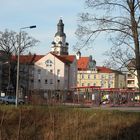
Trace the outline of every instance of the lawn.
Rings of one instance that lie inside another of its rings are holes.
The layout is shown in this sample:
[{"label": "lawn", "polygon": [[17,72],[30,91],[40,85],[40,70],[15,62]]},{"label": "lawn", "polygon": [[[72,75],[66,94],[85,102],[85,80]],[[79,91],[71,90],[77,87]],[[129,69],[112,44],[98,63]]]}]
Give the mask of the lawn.
[{"label": "lawn", "polygon": [[74,108],[58,106],[24,106],[16,108],[13,106],[6,106],[2,105],[0,108],[0,140],[140,140],[140,113],[133,112],[111,111],[101,110],[86,109]]}]

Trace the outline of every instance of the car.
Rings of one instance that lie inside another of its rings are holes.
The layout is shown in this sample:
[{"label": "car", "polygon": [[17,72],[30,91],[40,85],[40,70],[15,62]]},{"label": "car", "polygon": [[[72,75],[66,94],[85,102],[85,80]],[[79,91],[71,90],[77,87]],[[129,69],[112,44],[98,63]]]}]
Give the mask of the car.
[{"label": "car", "polygon": [[[16,102],[16,97],[14,96],[9,95],[7,96],[1,97],[0,99],[0,103],[3,104],[15,104]],[[19,98],[18,100],[18,104],[24,104],[24,100]]]}]

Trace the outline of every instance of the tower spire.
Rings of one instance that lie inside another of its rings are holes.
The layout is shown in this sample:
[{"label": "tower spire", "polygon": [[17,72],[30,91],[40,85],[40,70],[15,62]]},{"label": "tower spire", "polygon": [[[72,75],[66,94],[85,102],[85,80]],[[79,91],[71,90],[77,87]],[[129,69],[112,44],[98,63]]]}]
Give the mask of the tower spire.
[{"label": "tower spire", "polygon": [[57,34],[56,32],[55,36],[62,36],[60,37],[65,36],[66,36],[64,32],[64,26],[63,21],[61,16],[57,25]]}]

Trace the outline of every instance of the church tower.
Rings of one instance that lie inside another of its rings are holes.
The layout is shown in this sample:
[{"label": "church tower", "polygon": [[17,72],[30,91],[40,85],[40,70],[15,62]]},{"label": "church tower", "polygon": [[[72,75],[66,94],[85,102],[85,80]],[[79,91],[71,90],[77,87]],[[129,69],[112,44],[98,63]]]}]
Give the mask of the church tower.
[{"label": "church tower", "polygon": [[66,41],[66,34],[64,32],[64,26],[63,21],[64,20],[60,19],[57,25],[57,31],[54,37],[54,41],[52,42],[51,51],[52,52],[58,55],[68,55],[68,45],[69,45]]}]

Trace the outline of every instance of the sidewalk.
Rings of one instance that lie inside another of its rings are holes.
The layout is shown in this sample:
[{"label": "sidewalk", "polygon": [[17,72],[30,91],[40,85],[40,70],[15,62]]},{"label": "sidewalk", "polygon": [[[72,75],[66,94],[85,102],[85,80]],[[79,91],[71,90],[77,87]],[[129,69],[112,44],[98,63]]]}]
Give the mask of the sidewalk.
[{"label": "sidewalk", "polygon": [[123,106],[111,106],[107,105],[93,106],[90,104],[85,104],[71,103],[63,103],[63,105],[75,107],[74,106],[76,107],[83,108],[87,109],[85,108],[90,109],[88,108],[93,109],[109,110],[117,110],[121,111],[134,112],[140,112],[140,106],[131,107]]},{"label": "sidewalk", "polygon": [[111,107],[102,106],[98,107],[91,107],[92,109],[96,109],[109,110],[117,110],[121,111],[134,112],[140,112],[140,107],[120,107],[122,106],[118,107]]}]

